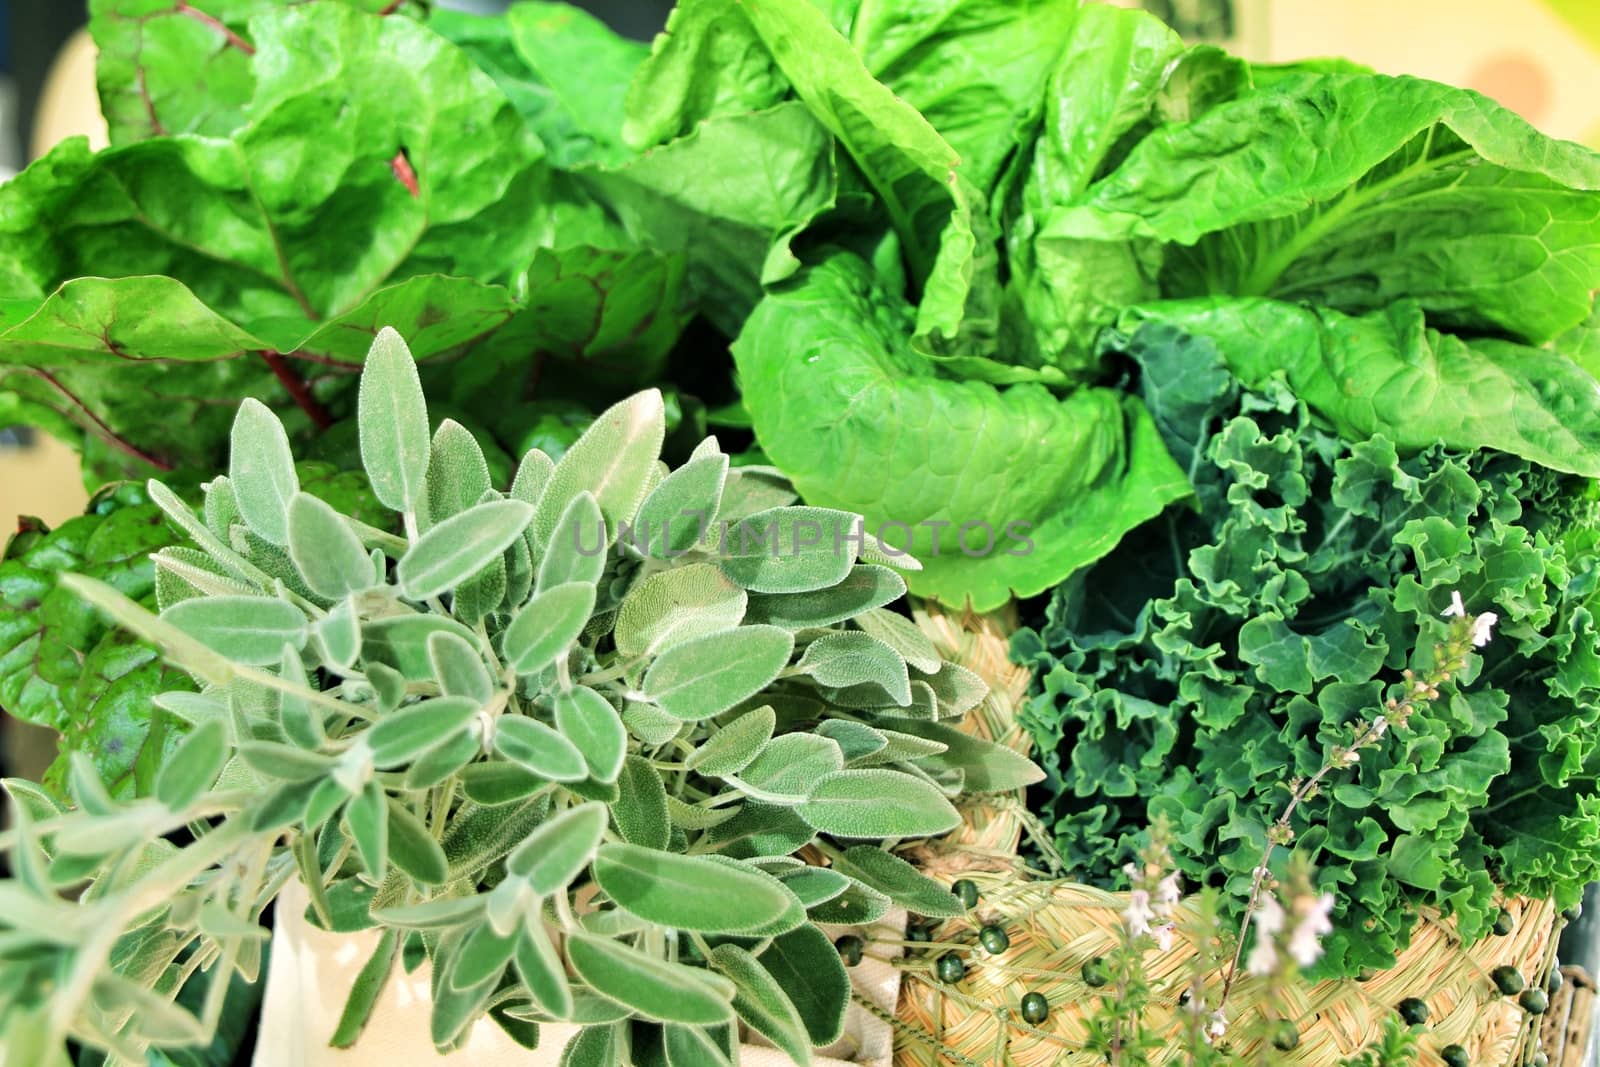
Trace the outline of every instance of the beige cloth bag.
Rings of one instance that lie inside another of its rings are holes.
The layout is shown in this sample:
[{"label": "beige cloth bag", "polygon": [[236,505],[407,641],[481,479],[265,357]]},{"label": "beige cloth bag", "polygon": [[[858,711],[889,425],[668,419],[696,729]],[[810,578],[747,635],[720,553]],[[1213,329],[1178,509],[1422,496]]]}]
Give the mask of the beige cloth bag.
[{"label": "beige cloth bag", "polygon": [[[429,971],[426,962],[408,975],[397,961],[357,1045],[345,1051],[329,1047],[349,990],[378,940],[377,930],[337,935],[316,928],[304,919],[309,896],[299,881],[291,881],[280,894],[254,1067],[384,1067],[430,1063],[483,1067],[556,1067],[562,1048],[577,1028],[563,1025],[542,1025],[540,1049],[531,1052],[515,1044],[491,1020],[478,1020],[462,1048],[444,1057],[434,1052],[429,1034]],[[891,1067],[893,1028],[880,1017],[852,1003],[842,1040],[813,1061],[819,1067]],[[891,1015],[899,993],[899,970],[886,960],[869,955],[850,972],[857,993]],[[788,1056],[747,1039],[739,1054],[742,1067],[790,1067]],[[905,914],[897,910],[872,927],[871,933],[893,940],[903,937]],[[830,929],[830,936],[861,930],[853,928]]]}]

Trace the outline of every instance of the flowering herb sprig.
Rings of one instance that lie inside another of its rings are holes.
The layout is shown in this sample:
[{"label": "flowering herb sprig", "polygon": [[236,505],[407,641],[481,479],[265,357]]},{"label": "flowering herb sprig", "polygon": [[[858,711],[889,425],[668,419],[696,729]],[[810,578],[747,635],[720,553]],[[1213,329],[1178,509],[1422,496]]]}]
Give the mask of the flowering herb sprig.
[{"label": "flowering herb sprig", "polygon": [[1334,901],[1331,894],[1317,894],[1298,884],[1285,901],[1272,896],[1278,889],[1270,868],[1275,849],[1290,846],[1296,837],[1290,820],[1302,803],[1316,794],[1327,775],[1359,765],[1362,751],[1376,747],[1391,729],[1407,729],[1412,716],[1440,698],[1440,688],[1466,668],[1473,649],[1486,646],[1499,619],[1495,612],[1468,613],[1458,591],[1452,591],[1450,605],[1440,614],[1450,622],[1447,638],[1434,646],[1431,666],[1420,674],[1408,667],[1403,673],[1402,692],[1385,700],[1382,712],[1369,721],[1357,721],[1350,744],[1332,746],[1322,767],[1310,777],[1289,782],[1290,798],[1279,818],[1268,828],[1263,856],[1253,871],[1251,892],[1216,1010],[1222,1013],[1236,980],[1250,929],[1254,922],[1258,937],[1246,969],[1255,976],[1275,973],[1279,948],[1285,949],[1299,966],[1309,967],[1321,956],[1320,936],[1333,930],[1329,917]]}]

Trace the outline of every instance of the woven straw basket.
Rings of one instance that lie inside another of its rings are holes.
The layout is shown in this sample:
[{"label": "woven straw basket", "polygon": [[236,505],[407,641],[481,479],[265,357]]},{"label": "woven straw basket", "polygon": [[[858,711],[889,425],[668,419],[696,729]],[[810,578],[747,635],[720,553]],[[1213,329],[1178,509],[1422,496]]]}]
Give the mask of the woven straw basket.
[{"label": "woven straw basket", "polygon": [[[971,952],[966,977],[955,987],[938,983],[930,971],[907,967],[896,1020],[896,1067],[1040,1067],[1104,1062],[1083,1048],[1096,993],[1079,976],[1083,962],[1114,950],[1127,896],[1073,883],[1030,878],[1017,855],[1024,823],[1031,821],[1019,795],[990,795],[968,802],[963,829],[911,857],[940,880],[969,877],[980,887],[981,903],[971,917],[949,921],[932,932],[932,941],[975,944],[981,924],[1002,924],[1012,941],[1003,956]],[[1516,920],[1513,933],[1463,946],[1449,919],[1423,913],[1409,948],[1395,966],[1364,981],[1340,980],[1300,987],[1291,994],[1301,1042],[1291,1053],[1269,1048],[1259,1062],[1333,1066],[1372,1043],[1402,998],[1420,997],[1429,1007],[1429,1024],[1422,1042],[1422,1065],[1442,1064],[1436,1050],[1453,1043],[1466,1047],[1472,1063],[1490,1067],[1523,1062],[1531,1055],[1535,1025],[1511,998],[1500,996],[1489,976],[1494,967],[1510,964],[1530,977],[1546,975],[1554,963],[1556,914],[1550,902],[1515,898],[1504,903]],[[1007,660],[1008,639],[1016,624],[1013,610],[990,615],[949,614],[930,604],[917,607],[917,623],[946,656],[984,676],[991,694],[965,728],[1025,752],[1030,744],[1014,715],[1028,688],[1028,673]],[[1178,998],[1191,982],[1194,950],[1180,938],[1167,954],[1152,952],[1146,959],[1152,1001],[1143,1021],[1149,1033],[1172,1035],[1168,1047],[1151,1056],[1156,1063],[1180,1062]],[[1228,1001],[1232,1034],[1253,1033],[1259,986],[1247,977],[1237,982]],[[1023,1021],[1017,1006],[1025,992],[1041,991],[1051,1004],[1049,1018],[1037,1028]],[[1246,1040],[1235,1048],[1249,1054],[1254,1047]]]}]

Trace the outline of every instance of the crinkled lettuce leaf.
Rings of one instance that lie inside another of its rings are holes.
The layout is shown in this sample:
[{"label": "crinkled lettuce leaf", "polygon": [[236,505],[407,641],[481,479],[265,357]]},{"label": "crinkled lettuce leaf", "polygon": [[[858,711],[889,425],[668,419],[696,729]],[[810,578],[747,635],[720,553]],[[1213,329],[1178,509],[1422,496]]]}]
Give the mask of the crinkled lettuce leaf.
[{"label": "crinkled lettuce leaf", "polygon": [[1172,462],[1141,403],[1114,390],[1085,388],[1060,398],[1039,384],[996,385],[951,379],[911,349],[912,310],[877,286],[869,264],[850,253],[835,253],[759,304],[733,347],[747,406],[761,447],[811,502],[865,514],[870,530],[917,556],[924,569],[907,577],[914,593],[989,611],[1011,597],[1038,594],[1109,551],[1123,535],[1190,491],[1183,471]]},{"label": "crinkled lettuce leaf", "polygon": [[1522,457],[1556,470],[1600,478],[1600,381],[1560,352],[1493,338],[1466,339],[1430,328],[1416,302],[1402,301],[1359,317],[1271,300],[1216,298],[1158,303],[1123,314],[1125,329],[1146,321],[1164,323],[1215,349],[1231,370],[1251,386],[1281,374],[1296,395],[1353,441],[1381,433],[1407,453],[1440,443],[1458,449],[1488,448]]},{"label": "crinkled lettuce leaf", "polygon": [[1414,78],[1355,73],[1301,72],[1211,108],[1192,121],[1161,126],[1134,146],[1123,163],[1046,226],[1051,236],[1099,239],[1142,236],[1169,244],[1161,288],[1168,297],[1225,293],[1317,303],[1349,313],[1381,308],[1397,300],[1415,300],[1440,327],[1499,332],[1540,345],[1584,319],[1600,272],[1600,157],[1586,147],[1545,137],[1517,115],[1476,93]]}]

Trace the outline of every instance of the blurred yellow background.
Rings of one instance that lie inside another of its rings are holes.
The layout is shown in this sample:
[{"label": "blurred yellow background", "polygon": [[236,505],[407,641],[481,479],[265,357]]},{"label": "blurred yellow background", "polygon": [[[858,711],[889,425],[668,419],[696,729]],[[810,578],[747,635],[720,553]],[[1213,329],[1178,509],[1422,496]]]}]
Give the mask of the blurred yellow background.
[{"label": "blurred yellow background", "polygon": [[[1410,73],[1480,90],[1517,111],[1550,134],[1600,146],[1600,0],[1335,0],[1114,0],[1128,6],[1145,6],[1191,36],[1207,36],[1256,61],[1281,61],[1341,54],[1392,74]],[[54,524],[80,511],[86,499],[74,457],[68,448],[40,436],[30,449],[0,449],[0,521],[9,525],[16,514],[32,514]],[[35,156],[63,137],[86,133],[99,144],[106,138],[94,91],[92,44],[80,33],[59,57],[40,108],[32,152]]]}]

